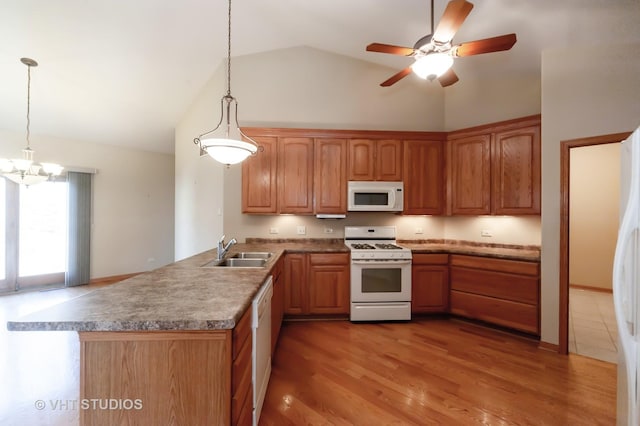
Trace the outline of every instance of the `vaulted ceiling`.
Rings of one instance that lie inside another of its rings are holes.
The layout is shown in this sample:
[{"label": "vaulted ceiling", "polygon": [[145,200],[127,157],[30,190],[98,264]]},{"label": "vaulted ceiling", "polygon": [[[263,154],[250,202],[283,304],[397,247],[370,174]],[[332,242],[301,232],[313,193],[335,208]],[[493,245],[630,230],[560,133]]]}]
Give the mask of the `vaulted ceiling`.
[{"label": "vaulted ceiling", "polygon": [[[29,56],[41,64],[32,72],[32,132],[60,138],[121,145],[161,152],[173,152],[173,129],[188,106],[226,56],[227,1],[221,0],[0,0],[0,129],[24,133],[26,122],[26,67],[18,59]],[[372,42],[411,46],[430,31],[429,1],[425,0],[332,0],[312,1],[290,0],[234,0],[232,6],[232,57],[303,45],[391,67],[389,76],[412,62],[409,58],[365,52],[365,46]],[[589,44],[602,45],[640,42],[640,0],[471,0],[475,7],[453,40],[457,43],[514,32],[519,39],[511,51],[455,60],[455,70],[461,79],[512,73],[540,74],[542,50]],[[435,0],[435,23],[439,20],[448,1]]]}]

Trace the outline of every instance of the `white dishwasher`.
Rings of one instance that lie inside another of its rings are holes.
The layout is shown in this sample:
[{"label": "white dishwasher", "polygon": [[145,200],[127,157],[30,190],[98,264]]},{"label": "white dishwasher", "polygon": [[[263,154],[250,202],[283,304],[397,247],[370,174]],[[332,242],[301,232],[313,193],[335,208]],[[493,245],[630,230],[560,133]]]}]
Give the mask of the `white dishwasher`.
[{"label": "white dishwasher", "polygon": [[252,352],[253,356],[252,363],[253,399],[253,425],[256,426],[259,420],[266,392],[271,371],[271,302],[273,291],[272,278],[270,275],[255,297],[252,304]]}]

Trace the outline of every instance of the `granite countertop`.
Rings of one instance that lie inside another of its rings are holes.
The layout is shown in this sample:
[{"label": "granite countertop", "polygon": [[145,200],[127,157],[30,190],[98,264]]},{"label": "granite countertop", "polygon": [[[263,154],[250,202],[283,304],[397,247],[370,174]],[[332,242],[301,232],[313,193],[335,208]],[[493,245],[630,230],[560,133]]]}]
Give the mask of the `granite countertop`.
[{"label": "granite countertop", "polygon": [[[7,329],[17,331],[42,330],[108,331],[206,330],[233,329],[268,276],[271,269],[285,252],[298,252],[349,253],[342,239],[315,239],[278,240],[249,238],[246,243],[235,244],[229,254],[245,251],[266,251],[274,253],[263,268],[248,268],[202,267],[216,259],[216,249],[209,250],[166,266],[96,290],[54,306],[8,322]],[[466,254],[539,262],[540,252],[537,246],[522,246],[490,245],[446,240],[398,241],[416,253],[443,253]]]},{"label": "granite countertop", "polygon": [[268,251],[274,253],[263,268],[250,268],[202,267],[216,259],[216,249],[210,250],[149,272],[144,273],[115,284],[100,288],[87,294],[8,322],[7,329],[15,331],[50,331],[57,330],[80,331],[116,331],[205,330],[233,329],[268,276],[271,269],[286,250],[294,252],[349,252],[342,240],[303,240],[294,243],[266,242],[259,239],[234,245],[228,255],[244,251]]},{"label": "granite countertop", "polygon": [[397,240],[401,245],[412,250],[413,253],[438,253],[457,254],[474,255],[487,257],[536,262],[540,262],[540,247],[529,245],[512,245],[502,244],[480,243],[467,241],[449,240]]}]

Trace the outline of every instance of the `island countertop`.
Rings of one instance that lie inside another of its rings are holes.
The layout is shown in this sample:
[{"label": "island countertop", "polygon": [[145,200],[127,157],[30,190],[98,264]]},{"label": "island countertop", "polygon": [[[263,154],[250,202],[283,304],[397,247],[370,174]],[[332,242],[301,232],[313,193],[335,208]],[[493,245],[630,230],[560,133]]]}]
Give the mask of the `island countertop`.
[{"label": "island countertop", "polygon": [[[84,295],[7,323],[7,329],[15,331],[37,331],[56,330],[79,331],[103,331],[210,330],[233,329],[270,273],[272,268],[285,252],[289,253],[322,252],[350,252],[342,240],[336,239],[283,241],[279,240],[247,239],[247,243],[241,243],[232,247],[230,254],[245,251],[266,251],[274,253],[263,268],[246,268],[204,267],[216,258],[216,249],[209,250],[166,266],[93,291]],[[451,254],[468,254],[533,261],[539,261],[539,250],[534,247],[492,247],[443,240],[423,241],[403,241],[402,245],[411,249],[415,253],[426,253],[439,252]]]},{"label": "island countertop", "polygon": [[288,244],[275,243],[239,244],[233,246],[229,254],[244,251],[268,251],[274,253],[264,267],[250,268],[206,267],[207,264],[215,260],[217,253],[215,248],[155,270],[144,273],[115,284],[103,287],[79,297],[8,322],[6,327],[12,331],[135,331],[200,330],[233,329],[268,276],[272,268],[285,251],[296,251],[349,252],[347,248],[340,239],[317,243],[312,241]]}]

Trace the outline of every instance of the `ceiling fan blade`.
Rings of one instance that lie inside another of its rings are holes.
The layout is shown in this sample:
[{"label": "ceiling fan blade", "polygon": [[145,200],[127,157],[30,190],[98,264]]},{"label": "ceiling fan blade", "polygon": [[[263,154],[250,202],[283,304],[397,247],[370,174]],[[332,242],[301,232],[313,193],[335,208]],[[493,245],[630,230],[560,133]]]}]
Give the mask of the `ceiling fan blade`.
[{"label": "ceiling fan blade", "polygon": [[472,9],[474,5],[464,0],[451,0],[448,4],[436,28],[432,38],[434,40],[441,43],[445,43],[450,42]]},{"label": "ceiling fan blade", "polygon": [[462,57],[507,50],[509,50],[517,41],[515,33],[479,40],[463,43],[453,48],[453,55],[457,57]]},{"label": "ceiling fan blade", "polygon": [[407,67],[394,75],[379,85],[385,88],[394,84],[398,81],[410,74],[412,71],[411,67]]},{"label": "ceiling fan blade", "polygon": [[449,68],[445,73],[441,75],[438,79],[442,87],[446,87],[451,85],[457,82],[459,79],[455,72],[454,72],[452,68]]},{"label": "ceiling fan blade", "polygon": [[406,56],[411,56],[415,53],[415,49],[406,47],[385,44],[379,43],[370,43],[366,48],[367,51],[383,53]]}]

